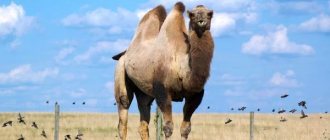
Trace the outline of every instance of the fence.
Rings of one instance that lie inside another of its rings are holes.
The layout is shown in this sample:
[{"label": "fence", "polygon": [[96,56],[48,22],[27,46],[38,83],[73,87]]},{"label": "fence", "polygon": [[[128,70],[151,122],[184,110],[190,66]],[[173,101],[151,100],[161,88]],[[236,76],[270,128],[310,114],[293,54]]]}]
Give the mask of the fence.
[{"label": "fence", "polygon": [[[159,108],[157,108],[156,113],[156,140],[162,140],[163,138],[162,127],[163,129],[163,117],[161,112]],[[54,140],[59,140],[59,131],[60,111],[60,105],[56,104],[55,105],[55,116],[54,127],[55,125],[54,132]],[[250,112],[250,140],[252,140],[255,138],[253,137],[254,131],[254,112]]]}]

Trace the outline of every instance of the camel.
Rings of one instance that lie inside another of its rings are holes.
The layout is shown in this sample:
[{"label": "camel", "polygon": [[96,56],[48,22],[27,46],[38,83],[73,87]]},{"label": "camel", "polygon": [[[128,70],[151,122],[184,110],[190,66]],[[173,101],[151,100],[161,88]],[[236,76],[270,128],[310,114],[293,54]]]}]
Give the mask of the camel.
[{"label": "camel", "polygon": [[210,64],[212,59],[214,48],[214,44],[210,29],[213,12],[200,4],[191,11],[187,11],[189,18],[189,30],[186,28],[183,14],[185,10],[184,4],[179,2],[174,5],[174,7],[167,16],[163,6],[158,6],[147,13],[140,22],[130,45],[126,51],[113,57],[118,60],[115,72],[115,97],[118,105],[119,121],[118,128],[120,139],[127,139],[127,126],[128,110],[133,98],[134,93],[136,97],[140,114],[140,121],[139,132],[142,140],[147,140],[149,137],[148,125],[150,121],[150,107],[154,99],[163,114],[164,120],[163,130],[166,139],[170,139],[173,131],[172,110],[172,101],[181,101],[185,100],[183,111],[183,119],[180,130],[182,139],[187,139],[191,129],[191,116],[200,104],[204,95],[204,87],[210,74]]}]

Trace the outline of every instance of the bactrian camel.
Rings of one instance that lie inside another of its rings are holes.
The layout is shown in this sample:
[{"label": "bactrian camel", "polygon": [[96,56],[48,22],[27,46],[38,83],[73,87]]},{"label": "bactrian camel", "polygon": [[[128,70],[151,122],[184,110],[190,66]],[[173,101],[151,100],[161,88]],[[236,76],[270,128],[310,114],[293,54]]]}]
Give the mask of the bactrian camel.
[{"label": "bactrian camel", "polygon": [[210,65],[213,54],[214,44],[210,31],[210,27],[213,11],[201,5],[198,6],[191,11],[187,11],[189,18],[189,30],[187,31],[183,14],[185,10],[184,4],[178,1],[167,16],[164,7],[160,5],[150,11],[143,17],[138,26],[135,34],[129,47],[126,51],[114,57],[118,62],[115,73],[115,96],[118,107],[119,119],[118,129],[120,138],[127,139],[127,128],[128,110],[132,101],[134,92],[137,99],[140,116],[140,122],[139,131],[141,139],[145,140],[149,138],[148,125],[150,121],[150,106],[154,99],[163,114],[164,120],[164,124],[163,129],[166,139],[169,139],[173,132],[172,109],[171,101],[181,101],[185,100],[183,111],[183,121],[181,125],[181,139],[187,139],[191,129],[191,118],[193,113],[200,104],[204,94],[204,86],[209,76],[210,70]]}]

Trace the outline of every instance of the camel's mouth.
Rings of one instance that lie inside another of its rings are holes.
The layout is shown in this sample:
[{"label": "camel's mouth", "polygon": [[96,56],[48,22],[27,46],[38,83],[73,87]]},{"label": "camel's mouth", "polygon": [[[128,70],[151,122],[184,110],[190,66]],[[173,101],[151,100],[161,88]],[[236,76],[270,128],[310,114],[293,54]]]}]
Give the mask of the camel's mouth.
[{"label": "camel's mouth", "polygon": [[205,27],[206,25],[206,21],[203,20],[199,20],[197,23],[198,26],[201,27]]}]

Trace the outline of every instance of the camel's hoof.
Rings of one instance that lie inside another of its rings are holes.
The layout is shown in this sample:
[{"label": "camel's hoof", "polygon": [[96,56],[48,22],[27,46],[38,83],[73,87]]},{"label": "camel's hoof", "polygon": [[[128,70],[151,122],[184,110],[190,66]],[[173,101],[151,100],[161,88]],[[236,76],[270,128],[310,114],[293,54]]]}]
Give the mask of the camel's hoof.
[{"label": "camel's hoof", "polygon": [[172,135],[173,131],[173,123],[171,122],[166,122],[165,126],[163,128],[164,133],[166,138],[168,138]]}]

